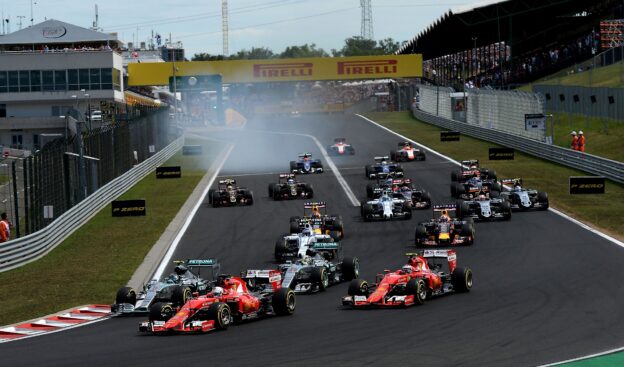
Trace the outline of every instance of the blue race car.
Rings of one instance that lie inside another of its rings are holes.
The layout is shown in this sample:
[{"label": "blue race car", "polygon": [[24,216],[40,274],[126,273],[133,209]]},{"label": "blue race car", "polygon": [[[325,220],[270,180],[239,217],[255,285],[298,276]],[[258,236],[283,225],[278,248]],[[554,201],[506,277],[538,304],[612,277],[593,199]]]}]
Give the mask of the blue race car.
[{"label": "blue race car", "polygon": [[319,173],[323,173],[323,165],[319,159],[312,159],[312,153],[303,153],[298,155],[299,160],[290,162],[290,172],[297,174]]},{"label": "blue race car", "polygon": [[403,177],[404,173],[402,166],[400,164],[389,161],[387,156],[382,157],[374,157],[376,163],[370,165],[366,165],[365,170],[365,174],[368,179],[375,179],[398,178]]}]

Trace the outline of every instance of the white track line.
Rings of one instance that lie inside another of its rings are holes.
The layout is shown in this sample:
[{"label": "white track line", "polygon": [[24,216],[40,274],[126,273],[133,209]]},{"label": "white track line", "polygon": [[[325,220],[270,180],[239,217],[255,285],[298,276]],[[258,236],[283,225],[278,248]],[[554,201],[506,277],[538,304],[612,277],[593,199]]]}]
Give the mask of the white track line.
[{"label": "white track line", "polygon": [[203,204],[208,192],[226,161],[234,147],[231,143],[223,159],[209,181],[204,190],[200,199],[187,217],[187,218],[183,226],[174,239],[152,279],[160,279],[170,261],[182,238],[189,226],[199,208]]},{"label": "white track line", "polygon": [[[550,207],[548,210],[553,213],[560,216],[577,225],[621,247],[624,247],[624,242],[623,242],[600,231],[560,211]],[[461,165],[461,163],[430,148],[391,130],[368,118],[357,113],[356,115],[369,122],[405,140],[427,149],[433,153],[458,165]],[[554,366],[577,361],[583,360],[614,353],[624,351],[624,347],[618,348],[599,353],[568,360],[540,366],[538,367],[545,367]]]}]

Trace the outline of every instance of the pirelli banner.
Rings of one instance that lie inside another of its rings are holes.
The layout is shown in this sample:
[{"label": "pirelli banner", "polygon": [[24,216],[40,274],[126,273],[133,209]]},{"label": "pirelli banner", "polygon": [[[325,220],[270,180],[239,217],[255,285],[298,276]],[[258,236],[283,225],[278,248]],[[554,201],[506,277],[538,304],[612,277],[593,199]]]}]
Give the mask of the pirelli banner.
[{"label": "pirelli banner", "polygon": [[[251,83],[330,80],[382,79],[406,77],[422,77],[422,55],[418,54],[410,55],[397,55],[327,58],[276,59],[258,60],[240,60],[175,62],[176,76],[222,75],[223,83]],[[173,63],[132,63],[128,65],[128,86],[169,85],[169,77],[173,77]]]},{"label": "pirelli banner", "polygon": [[569,176],[569,194],[605,194],[605,177],[599,176]]}]

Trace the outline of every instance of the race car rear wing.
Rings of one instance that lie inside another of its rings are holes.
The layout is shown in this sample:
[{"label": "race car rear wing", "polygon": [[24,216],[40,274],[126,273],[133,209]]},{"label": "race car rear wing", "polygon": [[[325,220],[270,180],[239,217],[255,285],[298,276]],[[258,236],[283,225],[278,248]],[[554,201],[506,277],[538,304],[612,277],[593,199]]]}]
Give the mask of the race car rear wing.
[{"label": "race car rear wing", "polygon": [[327,250],[338,250],[340,245],[336,242],[328,242],[330,243],[324,242],[317,242],[312,245],[312,249],[320,251]]},{"label": "race car rear wing", "polygon": [[518,184],[522,185],[522,178],[503,178],[505,179],[500,179],[500,183],[503,185],[514,185]]},{"label": "race car rear wing", "polygon": [[279,176],[279,178],[295,178],[296,176],[295,174],[291,173],[280,173]]},{"label": "race car rear wing", "polygon": [[373,158],[375,159],[373,160],[378,161],[389,160],[389,157],[387,156],[377,156]]},{"label": "race car rear wing", "polygon": [[281,274],[279,270],[247,270],[241,273],[241,277],[246,281],[253,279],[257,281],[260,280],[260,283],[270,283],[274,290],[280,288],[282,278]]},{"label": "race car rear wing", "polygon": [[308,158],[312,157],[312,154],[310,153],[302,153],[298,154],[298,157],[301,158]]},{"label": "race car rear wing", "polygon": [[471,166],[475,166],[475,164],[478,169],[479,165],[479,161],[475,159],[471,160],[465,160],[461,161],[461,166],[462,170],[465,170],[470,169]]},{"label": "race car rear wing", "polygon": [[334,141],[336,143],[344,143],[346,140],[346,138],[335,138]]},{"label": "race car rear wing", "polygon": [[326,207],[326,203],[324,202],[305,202],[304,205],[304,209],[311,209],[315,206],[319,208],[324,208]]},{"label": "race car rear wing", "polygon": [[217,279],[216,278],[220,272],[220,265],[217,259],[211,258],[205,259],[189,259],[185,261],[173,261],[177,264],[182,264],[186,265],[190,269],[197,269],[197,275],[201,277],[201,268],[210,268],[212,271],[212,275],[213,279]]},{"label": "race car rear wing", "polygon": [[452,210],[456,210],[456,204],[441,204],[439,205],[433,205],[433,211],[439,211],[448,210],[446,211]]},{"label": "race car rear wing", "polygon": [[221,180],[220,179],[219,184],[236,184],[236,180],[234,179],[223,179],[225,180]]},{"label": "race car rear wing", "polygon": [[[424,250],[420,256],[426,259],[444,259],[448,260],[449,270],[452,273],[457,266],[457,258],[455,250],[447,249],[431,249],[429,250]],[[409,253],[405,256],[416,256],[419,254]]]}]

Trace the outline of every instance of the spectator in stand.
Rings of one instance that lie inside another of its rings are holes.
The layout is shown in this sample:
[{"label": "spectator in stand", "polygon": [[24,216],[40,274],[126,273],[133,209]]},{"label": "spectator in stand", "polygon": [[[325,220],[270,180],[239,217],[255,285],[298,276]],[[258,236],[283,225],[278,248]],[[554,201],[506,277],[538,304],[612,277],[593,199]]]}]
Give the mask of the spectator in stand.
[{"label": "spectator in stand", "polygon": [[583,131],[579,131],[578,142],[578,149],[576,150],[583,152],[585,151],[585,147],[586,141]]},{"label": "spectator in stand", "polygon": [[574,150],[578,150],[578,137],[576,131],[572,131],[571,134],[571,149]]}]

